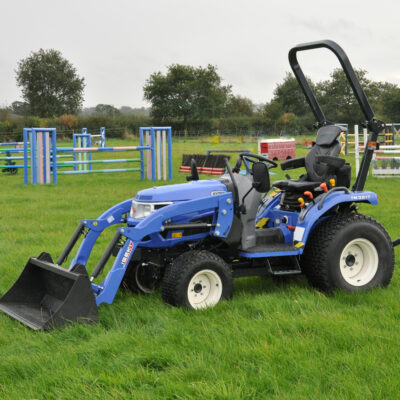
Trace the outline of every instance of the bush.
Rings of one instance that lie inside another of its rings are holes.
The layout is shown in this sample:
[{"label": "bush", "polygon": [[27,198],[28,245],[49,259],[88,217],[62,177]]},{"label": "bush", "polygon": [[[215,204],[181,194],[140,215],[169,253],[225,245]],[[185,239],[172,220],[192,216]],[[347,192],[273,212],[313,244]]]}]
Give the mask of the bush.
[{"label": "bush", "polygon": [[[122,114],[114,117],[105,115],[92,115],[88,116],[67,114],[54,118],[41,118],[33,116],[22,117],[12,114],[7,110],[0,110],[0,141],[11,141],[22,140],[23,127],[47,127],[56,128],[59,137],[70,139],[73,132],[80,132],[83,127],[87,128],[89,133],[98,134],[100,127],[105,127],[107,138],[122,138],[132,135],[137,135],[141,126],[171,126],[174,134],[179,135],[184,135],[183,122],[179,120],[159,121],[145,115],[136,115]],[[256,114],[252,116],[248,116],[202,119],[189,122],[188,131],[189,136],[198,135],[213,135],[222,134],[259,136],[263,135],[296,134],[306,130],[302,124],[301,118],[297,118],[292,114],[284,114],[281,121],[272,125],[262,116]]]}]

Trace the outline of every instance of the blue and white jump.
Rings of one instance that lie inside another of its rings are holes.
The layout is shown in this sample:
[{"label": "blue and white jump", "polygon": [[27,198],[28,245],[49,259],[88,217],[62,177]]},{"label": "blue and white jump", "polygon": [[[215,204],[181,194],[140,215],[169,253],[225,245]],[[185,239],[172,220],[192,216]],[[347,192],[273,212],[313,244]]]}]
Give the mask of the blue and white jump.
[{"label": "blue and white jump", "polygon": [[[29,184],[29,176],[31,184],[46,184],[51,183],[56,184],[58,175],[97,173],[130,172],[138,171],[142,180],[146,179],[145,162],[145,155],[147,160],[147,179],[154,181],[172,179],[172,133],[170,127],[144,127],[139,129],[139,146],[103,147],[91,147],[91,137],[85,132],[81,134],[74,134],[74,147],[57,147],[56,140],[56,128],[25,128],[23,132],[24,148],[15,150],[24,152],[24,166],[24,183]],[[124,152],[126,151],[140,151],[140,158],[99,160],[93,160],[92,153],[105,152]],[[93,169],[92,164],[126,163],[129,162],[139,162],[141,167],[133,168]],[[67,154],[73,155],[73,160],[64,161],[57,160]],[[60,171],[60,168],[73,167],[72,171]]]}]

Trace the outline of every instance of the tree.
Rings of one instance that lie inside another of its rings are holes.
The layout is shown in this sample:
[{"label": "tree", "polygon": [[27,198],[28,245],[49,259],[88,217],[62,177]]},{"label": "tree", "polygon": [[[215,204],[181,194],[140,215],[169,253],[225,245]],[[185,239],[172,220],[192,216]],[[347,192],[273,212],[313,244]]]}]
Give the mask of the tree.
[{"label": "tree", "polygon": [[77,115],[66,114],[59,116],[59,119],[62,125],[66,127],[68,129],[76,129],[78,125],[78,120],[76,116]]},{"label": "tree", "polygon": [[254,104],[250,99],[245,97],[239,96],[230,95],[227,100],[225,108],[225,115],[235,117],[248,116],[253,116]]},{"label": "tree", "polygon": [[[288,124],[282,124],[279,120],[285,113],[297,116],[296,123],[300,128],[311,129],[315,119],[302,91],[295,77],[291,73],[287,73],[282,83],[278,83],[274,91],[274,96],[272,100],[264,106],[262,114],[266,124],[269,128],[277,129],[277,125],[282,126]],[[315,84],[309,79],[308,79],[310,86],[315,90]]]},{"label": "tree", "polygon": [[400,88],[394,85],[384,93],[382,97],[382,115],[388,120],[385,122],[392,122],[397,123],[400,119]]},{"label": "tree", "polygon": [[166,75],[159,72],[153,73],[147,81],[144,87],[144,98],[151,102],[151,116],[155,119],[161,122],[166,122],[177,119],[182,121],[185,132],[187,131],[189,121],[198,121],[218,117],[222,115],[227,98],[230,93],[231,87],[221,85],[222,79],[218,74],[215,66],[209,65],[205,68],[199,67],[197,68],[185,65],[174,64],[169,66]]},{"label": "tree", "polygon": [[262,109],[261,114],[264,120],[267,127],[271,129],[276,129],[276,125],[278,120],[284,113],[283,107],[281,103],[274,99],[269,102],[269,103],[265,104],[264,108]]},{"label": "tree", "polygon": [[[300,130],[305,129],[310,130],[316,120],[294,76],[288,73],[282,83],[278,84],[275,90],[273,99],[265,105],[262,114],[265,123],[269,128],[278,129],[282,127],[286,130],[296,126]],[[336,69],[331,73],[330,79],[315,84],[309,78],[308,81],[328,121],[346,123],[350,125],[362,123],[365,119],[344,72],[342,69]],[[367,78],[367,72],[363,70],[356,70],[355,72],[370,103],[377,116],[382,118],[388,116],[390,120],[400,119],[400,90],[396,85],[386,82],[380,82],[372,81]],[[293,114],[296,118],[290,117],[287,123],[284,114]]]},{"label": "tree", "polygon": [[[353,125],[364,121],[365,117],[342,69],[335,69],[331,74],[329,80],[318,83],[317,88],[320,98],[320,104],[324,112],[327,119],[334,122],[344,122]],[[387,97],[387,93],[398,86],[385,82],[380,82],[372,81],[367,78],[367,72],[358,68],[355,72],[366,95],[371,106],[376,114],[380,115],[386,113],[383,104],[383,99]]]},{"label": "tree", "polygon": [[98,104],[95,108],[95,113],[97,114],[106,115],[112,117],[113,117],[117,116],[121,114],[119,110],[115,107],[111,105],[105,104]]},{"label": "tree", "polygon": [[[282,105],[284,112],[296,114],[298,116],[303,116],[310,112],[310,109],[305,97],[298,83],[296,78],[291,73],[287,73],[282,83],[278,84],[277,85],[274,91],[274,99]],[[311,86],[314,90],[315,85],[308,79]]]},{"label": "tree", "polygon": [[277,127],[280,131],[280,134],[285,133],[291,133],[298,132],[297,120],[297,116],[295,114],[291,113],[283,113],[285,114],[281,115],[277,121]]},{"label": "tree", "polygon": [[17,83],[22,89],[22,94],[23,98],[29,105],[31,114],[42,117],[52,117],[64,114],[74,114],[80,109],[83,102],[84,78],[79,77],[75,68],[69,61],[65,59],[59,51],[53,49],[47,50],[40,49],[38,52],[33,52],[26,58],[19,61],[16,76]]},{"label": "tree", "polygon": [[11,105],[10,107],[10,111],[14,114],[16,115],[25,116],[29,114],[29,104],[25,102],[18,101],[14,101]]}]

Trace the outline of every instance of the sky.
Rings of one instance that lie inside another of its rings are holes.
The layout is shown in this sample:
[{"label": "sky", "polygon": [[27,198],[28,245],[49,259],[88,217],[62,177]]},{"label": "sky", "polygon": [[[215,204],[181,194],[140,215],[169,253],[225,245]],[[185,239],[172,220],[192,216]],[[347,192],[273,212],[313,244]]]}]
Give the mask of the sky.
[{"label": "sky", "polygon": [[[175,63],[197,66],[216,65],[224,84],[230,84],[234,94],[247,97],[257,104],[269,101],[276,86],[290,69],[287,58],[288,50],[296,44],[329,38],[340,44],[346,52],[354,67],[368,70],[370,79],[391,82],[400,85],[400,2],[396,0],[346,0],[327,1],[323,0],[246,0],[70,0],[66,1],[54,0],[0,0],[0,107],[21,99],[21,92],[15,82],[15,71],[18,61],[26,57],[34,50],[55,48],[76,67],[79,75],[85,78],[84,108],[101,103],[135,107],[149,106],[143,99],[143,86],[151,74],[157,71],[165,72],[168,65]],[[331,71],[340,64],[327,49],[301,53],[299,59],[305,73],[315,81],[327,79]]]}]

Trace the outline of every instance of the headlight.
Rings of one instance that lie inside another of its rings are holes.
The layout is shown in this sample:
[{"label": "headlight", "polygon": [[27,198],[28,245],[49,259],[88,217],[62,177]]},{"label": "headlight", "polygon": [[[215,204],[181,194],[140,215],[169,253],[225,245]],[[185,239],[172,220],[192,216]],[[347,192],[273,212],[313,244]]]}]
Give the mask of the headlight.
[{"label": "headlight", "polygon": [[146,217],[156,210],[165,206],[171,204],[171,202],[167,202],[159,203],[161,202],[153,203],[138,202],[134,200],[133,199],[130,213],[130,217],[137,219],[142,219]]}]

